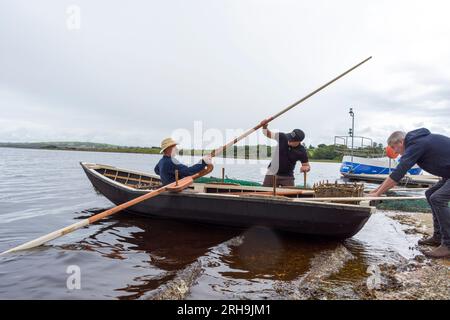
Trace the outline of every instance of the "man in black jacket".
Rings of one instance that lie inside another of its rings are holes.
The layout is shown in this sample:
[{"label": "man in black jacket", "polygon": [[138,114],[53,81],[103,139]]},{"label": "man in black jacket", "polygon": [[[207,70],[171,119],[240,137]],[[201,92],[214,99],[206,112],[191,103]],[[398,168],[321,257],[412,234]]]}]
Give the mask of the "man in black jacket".
[{"label": "man in black jacket", "polygon": [[445,136],[431,133],[428,129],[422,128],[410,132],[406,134],[400,131],[395,132],[388,138],[388,144],[397,153],[401,155],[400,162],[396,168],[380,187],[371,192],[370,196],[379,196],[395,186],[414,165],[417,164],[426,171],[441,178],[439,182],[426,191],[426,198],[432,209],[434,226],[434,233],[432,237],[418,241],[422,245],[440,246],[432,251],[424,252],[425,255],[435,258],[441,258],[450,257],[450,210],[449,206],[450,198],[450,138]]}]

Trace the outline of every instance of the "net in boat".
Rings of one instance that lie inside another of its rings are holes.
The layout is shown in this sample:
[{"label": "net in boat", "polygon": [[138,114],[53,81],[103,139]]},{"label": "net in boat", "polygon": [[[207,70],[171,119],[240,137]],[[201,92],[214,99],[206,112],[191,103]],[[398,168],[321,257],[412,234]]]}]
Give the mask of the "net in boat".
[{"label": "net in boat", "polygon": [[213,177],[200,177],[194,181],[195,183],[220,184],[229,184],[243,186],[261,186],[261,184],[257,182],[245,180],[235,179],[225,178],[225,179]]},{"label": "net in boat", "polygon": [[431,212],[431,208],[426,200],[384,200],[375,206],[382,210],[390,210],[408,212],[420,212],[429,213]]},{"label": "net in boat", "polygon": [[315,196],[316,197],[326,198],[331,197],[362,197],[364,194],[364,184],[359,184],[355,183],[351,184],[347,183],[342,183],[334,182],[336,183],[331,183],[327,182],[320,182],[313,185],[313,188]]},{"label": "net in boat", "polygon": [[[260,183],[252,181],[236,179],[225,178],[225,179],[213,177],[201,177],[194,180],[195,183],[216,184],[224,184],[240,186],[262,186]],[[159,184],[141,184],[134,186],[134,188],[139,189],[154,189],[162,186],[158,183]]]}]

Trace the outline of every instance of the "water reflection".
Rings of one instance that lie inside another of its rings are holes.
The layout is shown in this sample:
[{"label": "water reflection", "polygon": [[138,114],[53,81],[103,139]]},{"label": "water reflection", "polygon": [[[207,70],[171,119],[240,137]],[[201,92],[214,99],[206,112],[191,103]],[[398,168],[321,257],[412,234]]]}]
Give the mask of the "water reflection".
[{"label": "water reflection", "polygon": [[232,247],[229,255],[222,257],[222,261],[235,271],[224,272],[223,275],[237,279],[255,279],[259,278],[289,281],[297,278],[309,270],[309,261],[315,254],[324,250],[334,249],[340,243],[334,240],[320,240],[316,238],[304,238],[291,234],[275,232],[269,229],[261,227],[257,227],[247,230],[242,234],[244,239],[243,243],[239,246]]},{"label": "water reflection", "polygon": [[[139,254],[141,258],[134,267],[143,270],[148,268],[160,270],[157,274],[143,275],[133,278],[134,283],[115,290],[129,292],[133,295],[121,295],[120,298],[136,298],[149,291],[157,289],[161,284],[173,279],[177,272],[206,254],[212,248],[240,234],[242,231],[200,224],[166,220],[154,218],[147,218],[127,213],[117,215],[100,223],[100,227],[91,235],[75,244],[60,246],[64,250],[84,250],[98,253],[106,258],[124,260],[129,260],[131,256]],[[103,211],[103,210],[86,210],[94,214]],[[82,219],[87,218],[85,214],[76,217]]]},{"label": "water reflection", "polygon": [[[378,242],[376,227],[382,226],[386,230],[393,221],[381,215],[359,236],[342,242],[324,239],[301,238],[297,235],[275,232],[266,228],[257,227],[246,230],[239,230],[199,224],[142,217],[123,212],[88,228],[86,238],[69,245],[51,246],[65,255],[69,252],[89,252],[102,257],[101,261],[85,255],[74,256],[70,259],[81,259],[80,263],[94,266],[89,276],[96,277],[105,275],[96,266],[108,269],[108,260],[116,260],[134,271],[128,275],[123,268],[110,267],[109,273],[111,296],[120,299],[136,299],[153,292],[176,277],[178,273],[196,261],[201,261],[202,267],[210,270],[214,269],[221,282],[226,283],[237,291],[250,283],[252,290],[245,293],[258,297],[261,290],[274,291],[273,284],[278,281],[295,281],[311,270],[311,260],[322,252],[331,252],[343,244],[356,258],[347,262],[339,272],[331,277],[329,281],[351,283],[367,276],[366,271],[370,263],[386,260],[390,250],[377,251]],[[105,209],[90,209],[78,213],[75,219],[84,219]],[[203,287],[196,291],[203,290],[206,297],[215,287],[204,281]],[[49,259],[56,255],[48,249],[37,251]],[[123,278],[122,284],[113,281],[119,277]],[[230,239],[242,240],[229,243]],[[62,261],[68,260],[61,257]]]},{"label": "water reflection", "polygon": [[[139,253],[141,258],[133,268],[145,269],[159,270],[148,275],[144,273],[132,279],[132,283],[116,289],[121,299],[135,299],[154,290],[173,279],[179,271],[187,267],[195,261],[200,259],[210,267],[214,266],[223,279],[252,281],[257,289],[259,280],[284,281],[294,281],[310,270],[310,260],[319,253],[336,249],[342,242],[324,239],[301,238],[297,235],[275,232],[267,228],[257,227],[246,230],[238,230],[200,224],[141,217],[127,213],[115,216],[101,223],[98,229],[88,237],[71,246],[62,246],[61,249],[83,250],[95,252],[110,259],[129,260],[130,256]],[[363,276],[367,267],[364,250],[364,243],[353,239],[344,243],[357,257],[352,266],[344,270],[344,278],[351,281],[357,276]],[[227,250],[217,250],[217,247],[238,236],[243,241],[228,246]],[[219,259],[209,264],[209,255],[213,256],[218,254]],[[92,215],[103,210],[88,210]],[[85,218],[88,214],[84,213],[77,218]]]}]

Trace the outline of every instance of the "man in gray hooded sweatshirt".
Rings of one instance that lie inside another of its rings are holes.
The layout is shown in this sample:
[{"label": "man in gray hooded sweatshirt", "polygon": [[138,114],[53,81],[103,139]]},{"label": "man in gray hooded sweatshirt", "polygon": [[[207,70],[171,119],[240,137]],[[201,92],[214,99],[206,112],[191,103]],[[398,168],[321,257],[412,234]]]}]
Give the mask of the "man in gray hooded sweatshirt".
[{"label": "man in gray hooded sweatshirt", "polygon": [[426,191],[426,198],[432,209],[434,226],[434,233],[432,237],[418,241],[420,245],[424,245],[439,246],[435,250],[424,252],[424,255],[435,258],[443,258],[450,257],[450,210],[449,206],[450,198],[450,138],[442,135],[432,134],[428,129],[422,128],[406,133],[399,131],[393,133],[388,140],[388,145],[397,153],[401,155],[399,164],[387,179],[375,190],[371,192],[369,196],[374,196],[378,197],[396,185],[415,164],[417,164],[426,171],[441,178],[439,182]]}]

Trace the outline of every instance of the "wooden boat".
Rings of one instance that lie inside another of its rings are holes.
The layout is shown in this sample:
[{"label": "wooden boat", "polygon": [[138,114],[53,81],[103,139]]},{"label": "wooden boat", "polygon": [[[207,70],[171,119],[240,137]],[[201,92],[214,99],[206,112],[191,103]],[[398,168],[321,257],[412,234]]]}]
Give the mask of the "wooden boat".
[{"label": "wooden boat", "polygon": [[[367,203],[363,205],[359,204],[347,204],[316,202],[310,201],[314,194],[313,190],[306,190],[287,188],[278,188],[275,196],[272,188],[213,183],[194,183],[190,188],[178,193],[165,193],[131,207],[127,212],[156,217],[189,221],[243,228],[247,228],[255,226],[264,226],[274,230],[290,232],[311,236],[315,236],[339,238],[347,238],[351,237],[361,230],[375,209]],[[153,188],[160,186],[160,178],[155,175],[104,165],[81,162],[82,167],[95,189],[116,205],[123,203],[148,192]]]}]

